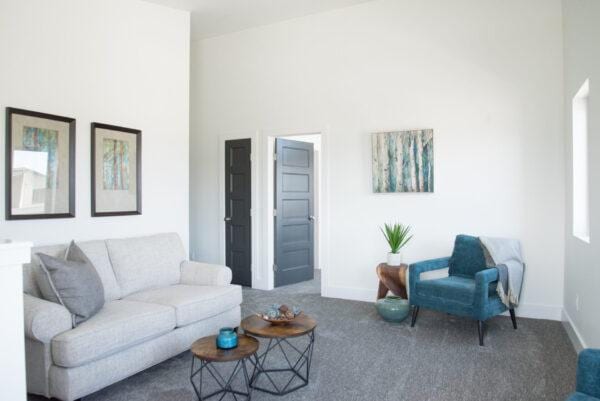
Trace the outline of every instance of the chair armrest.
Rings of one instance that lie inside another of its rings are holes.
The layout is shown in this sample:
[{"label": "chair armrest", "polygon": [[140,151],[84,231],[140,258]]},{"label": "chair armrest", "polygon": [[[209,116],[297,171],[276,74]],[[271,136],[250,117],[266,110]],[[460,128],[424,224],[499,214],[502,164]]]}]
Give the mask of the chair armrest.
[{"label": "chair armrest", "polygon": [[409,272],[410,276],[416,280],[420,280],[420,274],[424,272],[446,268],[448,267],[449,263],[450,257],[444,257],[442,258],[432,259],[411,264],[409,267]]},{"label": "chair armrest", "polygon": [[192,261],[184,261],[181,265],[181,284],[215,286],[226,286],[230,284],[232,279],[232,273],[230,268],[226,266],[210,264]]},{"label": "chair armrest", "polygon": [[487,288],[487,285],[498,280],[498,269],[494,267],[486,269],[480,271],[475,274],[475,278],[476,286],[483,286]]},{"label": "chair armrest", "polygon": [[586,349],[581,351],[578,358],[577,377],[577,391],[593,397],[600,398],[600,349]]},{"label": "chair armrest", "polygon": [[489,298],[489,287],[490,283],[498,280],[498,269],[494,267],[486,269],[480,271],[475,274],[475,296],[474,303],[480,311],[482,310],[488,302]]},{"label": "chair armrest", "polygon": [[28,294],[24,294],[24,313],[25,335],[29,338],[47,344],[57,335],[61,333],[72,329],[72,315],[64,306],[32,296]]},{"label": "chair armrest", "polygon": [[448,267],[449,263],[450,257],[444,257],[440,258],[434,259],[414,263],[409,266],[409,294],[416,294],[416,283],[420,281],[420,277],[421,273],[434,270],[438,270],[443,269]]}]

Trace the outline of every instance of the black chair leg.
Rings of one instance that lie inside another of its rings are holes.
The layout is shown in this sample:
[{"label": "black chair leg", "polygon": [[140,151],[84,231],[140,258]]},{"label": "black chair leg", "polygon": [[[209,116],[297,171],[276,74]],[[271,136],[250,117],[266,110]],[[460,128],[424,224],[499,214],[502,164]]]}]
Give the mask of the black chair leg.
[{"label": "black chair leg", "polygon": [[484,346],[484,322],[480,320],[478,320],[478,326],[479,344],[480,346]]},{"label": "black chair leg", "polygon": [[419,310],[419,306],[414,306],[412,312],[411,327],[414,327],[416,322]]},{"label": "black chair leg", "polygon": [[509,309],[510,314],[513,326],[513,327],[516,331],[517,327],[517,323],[516,318],[515,311],[512,307],[511,309]]}]

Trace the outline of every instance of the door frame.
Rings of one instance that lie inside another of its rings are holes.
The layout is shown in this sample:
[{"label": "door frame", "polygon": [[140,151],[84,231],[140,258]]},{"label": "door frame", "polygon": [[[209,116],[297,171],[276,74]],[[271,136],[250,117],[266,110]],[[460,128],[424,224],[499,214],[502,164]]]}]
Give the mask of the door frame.
[{"label": "door frame", "polygon": [[271,291],[274,287],[274,226],[273,221],[274,197],[268,195],[273,193],[274,181],[273,149],[275,138],[279,137],[321,134],[321,161],[320,208],[318,248],[319,256],[319,265],[321,272],[321,296],[328,297],[329,267],[330,256],[329,245],[329,192],[329,126],[324,128],[268,129],[227,132],[219,135],[218,154],[219,226],[219,256],[221,264],[225,264],[226,256],[226,233],[224,221],[225,211],[225,140],[251,138],[251,174],[252,186],[251,191],[252,213],[251,217],[252,281],[252,288]]},{"label": "door frame", "polygon": [[275,139],[303,135],[321,135],[321,166],[320,189],[319,197],[320,201],[319,220],[315,223],[319,224],[318,249],[318,255],[321,278],[321,295],[327,297],[329,262],[329,167],[328,128],[324,129],[296,129],[266,130],[260,132],[261,147],[266,157],[263,158],[264,164],[260,174],[264,177],[261,187],[261,193],[266,195],[263,201],[265,205],[265,212],[261,223],[264,227],[261,248],[263,252],[263,265],[268,268],[266,272],[268,289],[273,289],[275,277],[273,269],[275,245],[273,211],[275,207],[274,200],[274,153]]},{"label": "door frame", "polygon": [[261,277],[256,273],[260,273],[256,267],[259,265],[259,221],[257,212],[259,201],[258,195],[259,179],[257,157],[258,150],[256,146],[258,142],[257,132],[232,132],[219,135],[218,152],[219,176],[218,174],[219,206],[219,264],[226,265],[226,224],[224,220],[226,213],[225,182],[226,182],[225,171],[225,144],[227,140],[246,139],[250,139],[251,143],[251,248],[251,266],[252,284],[253,288],[261,288],[257,284]]}]

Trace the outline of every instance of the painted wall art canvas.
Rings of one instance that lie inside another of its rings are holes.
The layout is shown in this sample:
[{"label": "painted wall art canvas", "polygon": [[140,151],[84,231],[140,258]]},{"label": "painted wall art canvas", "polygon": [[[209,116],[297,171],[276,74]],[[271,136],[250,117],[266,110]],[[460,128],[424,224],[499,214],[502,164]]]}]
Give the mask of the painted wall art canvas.
[{"label": "painted wall art canvas", "polygon": [[141,131],[139,130],[92,122],[92,217],[141,214]]},{"label": "painted wall art canvas", "polygon": [[106,190],[129,190],[129,159],[130,155],[128,142],[120,140],[103,138],[103,188]]},{"label": "painted wall art canvas", "polygon": [[12,108],[7,108],[6,157],[7,162],[6,177],[7,186],[6,199],[6,220],[26,219],[75,217],[75,119],[32,111]]},{"label": "painted wall art canvas", "polygon": [[433,130],[429,129],[374,133],[372,137],[372,173],[373,193],[422,192],[434,192],[434,163]]}]

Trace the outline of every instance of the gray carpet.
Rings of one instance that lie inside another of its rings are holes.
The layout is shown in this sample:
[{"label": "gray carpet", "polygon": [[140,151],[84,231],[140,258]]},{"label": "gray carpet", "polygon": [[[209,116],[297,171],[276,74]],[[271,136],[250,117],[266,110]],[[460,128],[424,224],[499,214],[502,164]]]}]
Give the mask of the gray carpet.
[{"label": "gray carpet", "polygon": [[[319,321],[309,386],[281,398],[258,392],[253,393],[253,400],[384,401],[469,401],[473,400],[532,401],[563,401],[575,385],[576,354],[560,322],[519,318],[519,330],[513,331],[509,317],[497,317],[487,322],[486,347],[478,347],[476,324],[472,321],[422,309],[415,329],[410,327],[408,321],[398,324],[389,324],[380,319],[371,303],[321,298],[318,279],[312,282],[280,288],[270,292],[248,289],[244,290],[243,316],[277,302],[298,305]],[[161,364],[85,398],[85,401],[153,401],[196,400],[189,381],[190,353],[184,353]]]}]

